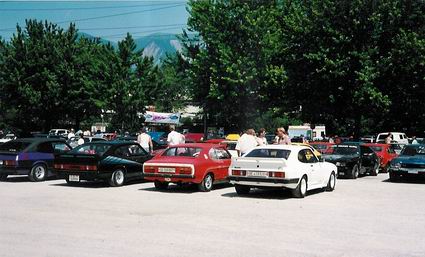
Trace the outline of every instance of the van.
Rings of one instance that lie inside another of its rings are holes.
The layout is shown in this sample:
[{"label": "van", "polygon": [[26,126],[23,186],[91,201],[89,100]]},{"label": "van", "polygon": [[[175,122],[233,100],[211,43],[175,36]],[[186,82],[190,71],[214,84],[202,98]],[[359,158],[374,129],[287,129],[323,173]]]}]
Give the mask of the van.
[{"label": "van", "polygon": [[404,145],[407,145],[408,143],[408,138],[405,133],[397,132],[382,132],[384,133],[379,133],[376,139],[376,143],[385,143],[385,140],[388,135],[391,134],[391,143],[396,143]]}]

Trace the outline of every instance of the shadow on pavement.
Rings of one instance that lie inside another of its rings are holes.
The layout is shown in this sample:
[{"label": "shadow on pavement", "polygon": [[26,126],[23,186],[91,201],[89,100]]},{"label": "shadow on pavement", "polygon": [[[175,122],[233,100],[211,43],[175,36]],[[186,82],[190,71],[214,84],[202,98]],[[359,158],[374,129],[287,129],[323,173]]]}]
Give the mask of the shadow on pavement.
[{"label": "shadow on pavement", "polygon": [[[198,186],[195,184],[184,184],[180,185],[174,184],[170,184],[166,190],[161,190],[157,189],[153,186],[153,187],[139,189],[139,190],[144,191],[156,192],[165,193],[180,193],[187,194],[200,193],[204,193],[199,191]],[[214,186],[212,190],[213,191],[218,190],[226,188],[233,187],[234,186],[229,183],[223,183],[215,185]],[[152,184],[153,185],[153,181]]]},{"label": "shadow on pavement", "polygon": [[[99,180],[100,181],[84,181],[78,182],[74,184],[69,184],[64,181],[63,179],[64,183],[54,184],[49,185],[52,186],[56,186],[71,187],[86,188],[90,189],[103,188],[110,187],[110,186],[107,182]],[[132,180],[128,182],[126,182],[123,186],[123,187],[131,185],[143,183],[147,183],[149,181],[139,180]]]},{"label": "shadow on pavement", "polygon": [[[228,193],[222,194],[223,197],[236,198],[248,198],[257,199],[262,198],[260,199],[278,200],[295,199],[292,194],[290,190],[278,189],[263,189],[251,188],[251,190],[249,194],[245,195],[238,195],[235,190],[235,192]],[[308,190],[306,197],[308,197],[319,193],[323,193],[325,191],[322,189],[317,189],[309,191]]]},{"label": "shadow on pavement", "polygon": [[402,177],[400,178],[394,182],[389,180],[389,178],[382,181],[382,182],[387,183],[392,183],[396,184],[400,183],[411,184],[425,184],[425,177]]},{"label": "shadow on pavement", "polygon": [[[6,181],[2,181],[2,183],[9,183],[7,182],[14,183],[37,183],[39,182],[34,182],[30,181],[27,175],[9,175]],[[46,181],[58,180],[58,178],[54,177],[50,177],[45,180]]]}]

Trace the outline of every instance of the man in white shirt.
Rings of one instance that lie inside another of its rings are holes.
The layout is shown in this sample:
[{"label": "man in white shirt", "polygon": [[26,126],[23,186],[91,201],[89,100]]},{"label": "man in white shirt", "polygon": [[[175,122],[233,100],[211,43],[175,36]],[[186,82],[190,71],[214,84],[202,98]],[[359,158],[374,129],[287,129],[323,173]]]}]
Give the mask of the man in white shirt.
[{"label": "man in white shirt", "polygon": [[68,139],[72,139],[70,138],[75,137],[74,129],[71,129],[69,134],[67,135]]},{"label": "man in white shirt", "polygon": [[235,149],[237,150],[238,154],[238,156],[241,156],[248,152],[254,148],[258,145],[258,143],[255,137],[255,133],[254,129],[248,129],[239,139],[236,145]]},{"label": "man in white shirt", "polygon": [[151,153],[152,153],[153,149],[153,145],[151,136],[145,132],[147,132],[147,130],[148,129],[144,128],[141,130],[141,134],[138,135],[137,141],[142,147],[146,152]]},{"label": "man in white shirt", "polygon": [[169,146],[171,146],[183,143],[185,142],[184,136],[180,133],[176,131],[174,127],[170,127],[170,133],[168,134],[167,141]]}]

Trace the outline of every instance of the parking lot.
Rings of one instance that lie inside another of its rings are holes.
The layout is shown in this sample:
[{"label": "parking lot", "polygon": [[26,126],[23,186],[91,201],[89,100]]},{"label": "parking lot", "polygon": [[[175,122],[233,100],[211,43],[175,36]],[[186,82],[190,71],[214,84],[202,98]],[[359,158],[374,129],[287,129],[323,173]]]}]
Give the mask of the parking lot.
[{"label": "parking lot", "polygon": [[68,186],[62,179],[36,183],[27,182],[27,178],[14,177],[0,184],[1,205],[0,212],[0,256],[177,256],[425,256],[425,181],[387,182],[388,174],[380,174],[376,177],[363,177],[356,180],[339,180],[335,192],[312,191],[305,199],[294,199],[289,192],[257,190],[246,197],[239,197],[231,186],[223,185],[208,193],[197,192],[196,188],[172,186],[166,193],[155,190],[152,183],[133,183],[120,188],[113,188],[101,183],[85,183],[76,187]]}]

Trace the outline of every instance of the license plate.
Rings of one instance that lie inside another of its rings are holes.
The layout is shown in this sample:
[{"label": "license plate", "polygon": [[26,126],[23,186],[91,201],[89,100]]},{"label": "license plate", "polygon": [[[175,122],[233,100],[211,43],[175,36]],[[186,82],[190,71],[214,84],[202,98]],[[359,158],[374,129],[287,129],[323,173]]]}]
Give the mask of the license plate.
[{"label": "license plate", "polygon": [[80,181],[79,176],[80,175],[69,175],[69,181],[74,182],[79,182]]},{"label": "license plate", "polygon": [[337,174],[341,175],[345,175],[345,173],[344,172],[340,172]]},{"label": "license plate", "polygon": [[169,173],[175,173],[175,168],[170,168],[161,167],[157,170],[160,172]]},{"label": "license plate", "polygon": [[248,176],[264,177],[267,177],[268,176],[268,172],[264,172],[252,171],[248,171]]}]

